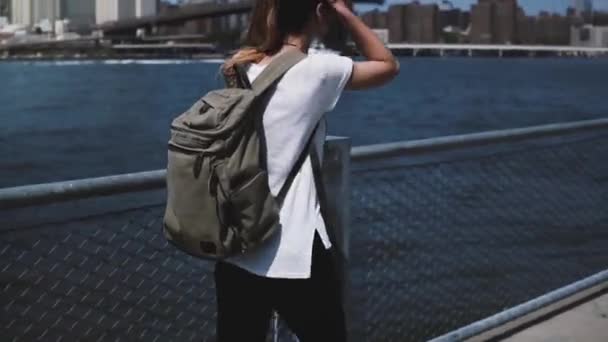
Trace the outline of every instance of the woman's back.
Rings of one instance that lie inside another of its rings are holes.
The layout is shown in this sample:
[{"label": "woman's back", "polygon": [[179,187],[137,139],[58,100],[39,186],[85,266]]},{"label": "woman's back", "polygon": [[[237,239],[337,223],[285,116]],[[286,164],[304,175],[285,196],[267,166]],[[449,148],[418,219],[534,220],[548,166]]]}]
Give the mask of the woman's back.
[{"label": "woman's back", "polygon": [[[314,146],[321,156],[326,129],[323,115],[334,108],[351,74],[353,64],[350,58],[329,54],[314,54],[308,56],[289,70],[271,91],[263,119],[270,189],[276,197],[298,158],[304,150],[315,128]],[[318,232],[327,249],[331,246],[323,219],[320,212],[310,159],[308,157],[294,179],[285,198],[280,214],[281,232],[274,237],[258,250],[231,260],[235,264],[257,275],[275,278],[309,278],[314,233]],[[247,74],[251,83],[264,70],[265,65],[250,64]]]},{"label": "woman's back", "polygon": [[[399,66],[391,53],[368,27],[351,10],[344,0],[257,0],[255,4],[244,46],[224,66],[224,74],[235,79],[241,66],[248,66],[248,76],[252,82],[261,72],[267,63],[279,54],[295,49],[306,54],[314,39],[321,39],[327,34],[333,19],[338,19],[349,32],[365,61],[354,63],[349,58],[332,55],[310,55],[286,73],[276,85],[265,109],[263,122],[270,190],[277,195],[294,166],[299,166],[300,159],[311,134],[315,131],[313,143],[320,155],[326,132],[323,115],[334,107],[343,89],[365,89],[385,84],[399,72]],[[281,228],[258,248],[231,260],[217,264],[215,273],[218,309],[218,341],[265,341],[268,324],[272,311],[277,311],[301,342],[333,341],[345,342],[347,338],[342,288],[336,261],[328,250],[332,247],[326,232],[333,227],[326,227],[321,214],[310,157],[305,159],[289,188],[280,213]]]}]

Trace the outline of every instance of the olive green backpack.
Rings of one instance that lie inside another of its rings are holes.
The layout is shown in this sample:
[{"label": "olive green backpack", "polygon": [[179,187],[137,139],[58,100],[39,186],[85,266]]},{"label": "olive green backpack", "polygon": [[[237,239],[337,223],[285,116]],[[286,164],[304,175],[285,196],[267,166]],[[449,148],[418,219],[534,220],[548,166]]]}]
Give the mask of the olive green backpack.
[{"label": "olive green backpack", "polygon": [[308,148],[301,155],[276,199],[269,190],[262,126],[262,118],[266,101],[262,101],[270,88],[293,66],[306,56],[297,50],[277,55],[249,87],[215,90],[208,93],[187,111],[175,119],[171,126],[171,137],[169,142],[167,176],[167,204],[164,217],[163,231],[166,238],[181,250],[198,257],[214,259],[222,259],[243,253],[258,246],[274,234],[278,228],[280,204],[304,159]]}]

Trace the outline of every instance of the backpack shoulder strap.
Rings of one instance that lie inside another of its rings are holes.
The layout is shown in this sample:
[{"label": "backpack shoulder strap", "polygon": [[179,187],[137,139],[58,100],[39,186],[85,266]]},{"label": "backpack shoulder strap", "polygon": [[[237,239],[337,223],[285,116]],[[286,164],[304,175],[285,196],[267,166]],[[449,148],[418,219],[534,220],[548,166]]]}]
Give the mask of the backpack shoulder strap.
[{"label": "backpack shoulder strap", "polygon": [[319,124],[313,129],[313,130],[307,142],[295,163],[294,164],[282,186],[276,198],[281,206],[296,176],[302,167],[307,157],[310,156],[312,149],[314,149],[314,138],[318,130]]},{"label": "backpack shoulder strap", "polygon": [[270,63],[254,81],[252,85],[252,88],[256,96],[260,96],[277,81],[292,67],[298,63],[306,57],[307,55],[298,50],[289,50],[291,51],[284,52],[274,57]]}]

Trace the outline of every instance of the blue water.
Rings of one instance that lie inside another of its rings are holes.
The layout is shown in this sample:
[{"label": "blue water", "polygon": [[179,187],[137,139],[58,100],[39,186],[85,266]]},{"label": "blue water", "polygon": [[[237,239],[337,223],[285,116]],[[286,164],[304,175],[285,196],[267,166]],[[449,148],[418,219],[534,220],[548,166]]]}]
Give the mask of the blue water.
[{"label": "blue water", "polygon": [[[604,204],[608,199],[607,136],[598,131],[571,138],[572,142],[539,143],[535,148],[513,147],[519,152],[404,167],[395,159],[389,169],[355,170],[352,177],[351,217],[351,297],[355,335],[367,341],[422,341],[488,316],[605,269],[608,216]],[[69,203],[0,214],[0,228],[14,231],[2,236],[0,262],[6,293],[0,297],[0,305],[8,314],[0,322],[11,336],[75,336],[91,329],[91,336],[116,336],[138,339],[170,339],[186,332],[198,337],[212,335],[213,278],[209,270],[168,246],[159,231],[165,194],[140,195],[161,204],[118,213],[111,211],[113,205],[128,207],[134,203],[121,197],[98,198],[92,203]],[[169,121],[204,92],[216,85],[217,63],[181,63],[150,61],[143,63],[0,63],[0,157],[0,187],[163,168]],[[608,103],[605,99],[608,60],[548,59],[403,59],[401,75],[392,85],[362,94],[349,92],[329,118],[331,134],[352,136],[356,145],[602,117],[608,115]],[[63,219],[36,225],[50,210],[58,216],[88,216],[92,206],[111,213],[68,223]],[[196,305],[184,307],[178,297]],[[184,311],[182,318],[175,321],[176,313]],[[138,289],[123,296],[132,286]]]},{"label": "blue water", "polygon": [[[46,182],[163,168],[165,164],[165,145],[170,121],[205,92],[222,84],[217,77],[218,61],[192,62],[148,61],[136,63],[128,62],[19,62],[0,63],[0,117],[2,121],[0,132],[0,187]],[[402,73],[393,83],[380,89],[364,92],[346,92],[336,110],[329,116],[330,134],[351,136],[355,145],[421,138],[601,117],[608,115],[607,87],[608,59],[402,59]]]}]

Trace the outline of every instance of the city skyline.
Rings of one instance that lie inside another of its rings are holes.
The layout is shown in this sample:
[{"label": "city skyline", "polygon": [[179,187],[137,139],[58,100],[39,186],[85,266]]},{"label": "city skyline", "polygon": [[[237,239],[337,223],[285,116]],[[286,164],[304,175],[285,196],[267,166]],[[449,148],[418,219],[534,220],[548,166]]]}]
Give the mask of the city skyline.
[{"label": "city skyline", "polygon": [[[553,12],[565,12],[567,8],[573,6],[573,0],[518,0],[519,4],[530,14],[535,14],[543,10]],[[385,0],[385,5],[361,4],[356,4],[357,8],[363,11],[371,10],[377,8],[385,9],[392,4],[407,3],[415,0]],[[467,10],[474,4],[477,3],[477,0],[449,0],[455,7]],[[599,10],[608,10],[608,0],[593,0],[593,8]],[[431,3],[441,4],[443,0],[416,0],[423,4],[433,4]],[[176,4],[179,0],[165,0],[167,2]]]},{"label": "city skyline", "polygon": [[[523,7],[526,12],[530,14],[536,14],[541,11],[557,12],[564,13],[568,7],[572,7],[573,0],[518,0],[519,5]],[[414,0],[385,0],[385,4],[381,6],[375,5],[357,5],[357,8],[363,11],[370,10],[376,8],[380,8],[384,9],[393,4],[406,3],[412,2]],[[454,6],[465,10],[469,10],[471,6],[477,2],[477,0],[449,0]],[[594,9],[601,10],[608,10],[608,0],[594,0],[593,5]],[[423,4],[441,4],[443,0],[417,0]]]}]

